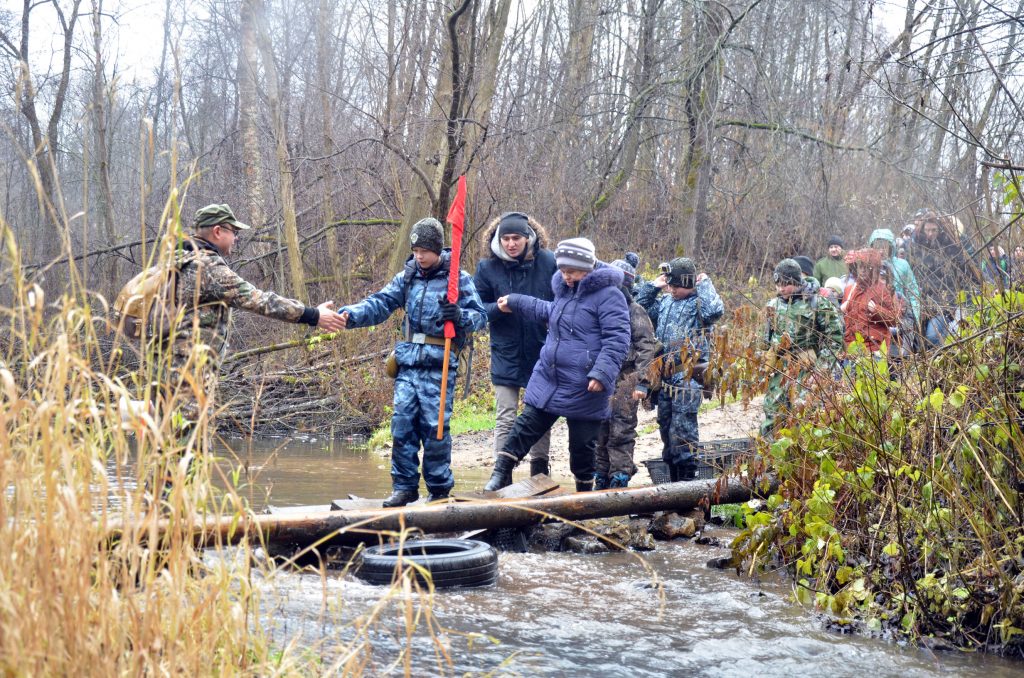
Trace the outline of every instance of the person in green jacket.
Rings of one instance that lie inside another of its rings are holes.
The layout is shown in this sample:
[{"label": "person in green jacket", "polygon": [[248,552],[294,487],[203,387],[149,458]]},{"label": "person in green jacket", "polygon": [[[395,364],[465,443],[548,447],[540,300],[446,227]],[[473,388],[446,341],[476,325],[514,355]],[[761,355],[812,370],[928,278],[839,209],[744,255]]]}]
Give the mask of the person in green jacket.
[{"label": "person in green jacket", "polygon": [[798,264],[792,259],[783,259],[775,268],[773,275],[777,294],[766,306],[765,329],[762,346],[767,352],[766,358],[773,369],[763,403],[765,419],[760,429],[761,436],[771,441],[778,430],[787,426],[789,421],[806,403],[806,398],[811,382],[820,377],[830,378],[839,363],[844,344],[844,325],[838,309],[832,302],[817,293],[816,285],[808,287]]},{"label": "person in green jacket", "polygon": [[844,243],[841,237],[833,234],[828,241],[828,254],[817,261],[813,268],[813,275],[822,286],[830,277],[843,278],[848,272],[848,268],[844,258]]},{"label": "person in green jacket", "polygon": [[891,262],[894,279],[893,283],[895,291],[904,297],[909,303],[913,312],[915,320],[920,320],[920,293],[917,281],[910,264],[907,260],[898,257],[893,232],[885,227],[873,230],[869,239],[869,244],[872,248],[880,250],[885,258]]}]

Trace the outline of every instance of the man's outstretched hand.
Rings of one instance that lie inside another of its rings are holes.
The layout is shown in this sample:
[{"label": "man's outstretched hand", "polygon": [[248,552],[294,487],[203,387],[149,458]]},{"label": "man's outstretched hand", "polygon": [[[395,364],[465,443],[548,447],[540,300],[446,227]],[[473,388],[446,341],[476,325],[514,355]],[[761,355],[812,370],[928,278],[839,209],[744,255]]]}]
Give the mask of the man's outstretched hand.
[{"label": "man's outstretched hand", "polygon": [[319,329],[329,332],[339,331],[345,329],[347,322],[347,314],[338,314],[334,309],[333,301],[328,301],[317,306],[319,313],[319,319],[317,325]]}]

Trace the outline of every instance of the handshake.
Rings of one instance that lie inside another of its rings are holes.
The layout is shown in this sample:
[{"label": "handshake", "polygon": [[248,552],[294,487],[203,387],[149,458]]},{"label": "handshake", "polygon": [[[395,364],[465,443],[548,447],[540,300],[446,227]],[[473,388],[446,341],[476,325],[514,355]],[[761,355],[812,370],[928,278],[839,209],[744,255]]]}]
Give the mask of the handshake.
[{"label": "handshake", "polygon": [[319,318],[317,323],[317,327],[322,330],[329,332],[339,331],[345,328],[348,317],[348,313],[338,314],[334,309],[334,305],[333,301],[327,301],[317,306],[319,313]]},{"label": "handshake", "polygon": [[[320,314],[317,327],[328,332],[339,331],[346,328],[350,315],[348,311],[339,314],[334,309],[334,301],[328,301],[321,304],[317,307]],[[457,303],[448,302],[447,297],[441,297],[438,301],[439,310],[442,321],[450,321],[457,324],[461,320],[462,310]]]}]

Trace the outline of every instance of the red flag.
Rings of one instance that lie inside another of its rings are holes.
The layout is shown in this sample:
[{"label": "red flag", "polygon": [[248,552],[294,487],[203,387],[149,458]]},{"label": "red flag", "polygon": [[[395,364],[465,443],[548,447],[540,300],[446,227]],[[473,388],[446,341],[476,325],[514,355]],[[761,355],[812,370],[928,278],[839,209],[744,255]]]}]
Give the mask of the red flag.
[{"label": "red flag", "polygon": [[[464,175],[459,177],[457,185],[457,192],[447,217],[447,221],[452,224],[451,237],[452,250],[450,264],[448,284],[448,299],[450,303],[457,303],[459,295],[460,262],[462,238],[464,230],[466,190],[466,180]],[[446,320],[444,328],[444,336],[449,339],[455,337],[455,330],[454,323]]]}]

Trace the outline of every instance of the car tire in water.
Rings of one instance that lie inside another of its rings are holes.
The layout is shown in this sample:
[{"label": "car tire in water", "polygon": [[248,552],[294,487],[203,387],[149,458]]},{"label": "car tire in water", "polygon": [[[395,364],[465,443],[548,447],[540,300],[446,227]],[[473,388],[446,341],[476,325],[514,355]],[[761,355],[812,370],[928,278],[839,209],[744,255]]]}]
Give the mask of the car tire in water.
[{"label": "car tire in water", "polygon": [[[378,585],[388,585],[394,581],[396,567],[400,559],[407,568],[413,562],[429,572],[435,588],[488,586],[497,581],[497,552],[495,548],[481,541],[455,539],[406,540],[403,544],[388,544],[370,547],[365,550],[356,572],[357,576],[368,583]],[[416,575],[422,582],[423,576],[416,571]]]}]

